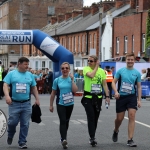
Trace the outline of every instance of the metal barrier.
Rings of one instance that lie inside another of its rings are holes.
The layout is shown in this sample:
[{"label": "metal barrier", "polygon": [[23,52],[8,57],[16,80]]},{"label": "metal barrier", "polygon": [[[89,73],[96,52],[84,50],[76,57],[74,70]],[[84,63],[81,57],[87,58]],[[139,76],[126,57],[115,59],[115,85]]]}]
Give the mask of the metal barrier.
[{"label": "metal barrier", "polygon": [[82,93],[76,96],[82,96],[84,89],[84,79],[82,78],[75,78],[75,82],[78,88],[78,91],[76,92],[77,94],[80,93]]}]

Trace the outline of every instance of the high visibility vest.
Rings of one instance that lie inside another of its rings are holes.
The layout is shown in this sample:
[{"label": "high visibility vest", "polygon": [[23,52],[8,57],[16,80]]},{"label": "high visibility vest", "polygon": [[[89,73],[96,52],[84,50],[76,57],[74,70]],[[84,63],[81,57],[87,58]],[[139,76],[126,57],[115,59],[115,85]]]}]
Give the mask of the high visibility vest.
[{"label": "high visibility vest", "polygon": [[113,80],[113,75],[111,71],[110,72],[106,71],[105,70],[106,74],[106,82],[112,82]]},{"label": "high visibility vest", "polygon": [[0,81],[2,81],[2,74],[3,70],[1,66],[0,67]]}]

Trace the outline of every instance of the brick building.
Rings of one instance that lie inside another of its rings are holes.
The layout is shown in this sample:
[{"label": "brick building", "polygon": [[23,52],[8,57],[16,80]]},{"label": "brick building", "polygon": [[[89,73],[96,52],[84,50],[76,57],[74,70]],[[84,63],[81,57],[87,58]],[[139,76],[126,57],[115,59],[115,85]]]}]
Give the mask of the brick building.
[{"label": "brick building", "polygon": [[[74,9],[81,8],[83,7],[83,0],[0,0],[0,29],[10,30],[13,29],[17,30],[20,29],[20,25],[22,29],[40,29],[44,26],[50,23],[50,22],[52,15],[56,15],[71,11]],[[17,61],[19,56],[20,56],[20,47],[17,45],[0,45],[0,58],[5,66],[8,66],[9,62],[12,61]],[[32,50],[32,46],[30,46],[30,51],[36,51],[35,47],[33,50]]]},{"label": "brick building", "polygon": [[113,57],[123,56],[124,55],[128,52],[134,52],[136,56],[144,56],[145,54],[145,46],[146,28],[146,21],[148,13],[147,10],[150,9],[150,1],[148,0],[143,0],[135,1],[137,0],[132,0],[132,7],[136,8],[134,12],[132,14],[121,17],[114,18],[113,25],[113,47],[112,45],[113,51]]}]

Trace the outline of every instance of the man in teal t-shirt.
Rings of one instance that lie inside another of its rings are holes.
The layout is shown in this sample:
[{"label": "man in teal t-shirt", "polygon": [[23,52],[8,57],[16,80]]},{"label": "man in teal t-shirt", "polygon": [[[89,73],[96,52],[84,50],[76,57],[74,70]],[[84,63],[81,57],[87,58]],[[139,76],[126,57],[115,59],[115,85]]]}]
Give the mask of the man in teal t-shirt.
[{"label": "man in teal t-shirt", "polygon": [[3,81],[4,81],[4,88],[3,86],[6,102],[8,105],[9,109],[8,128],[8,136],[7,141],[8,145],[11,145],[16,131],[16,127],[20,121],[20,128],[19,139],[18,143],[20,148],[22,149],[26,149],[27,148],[26,141],[27,143],[26,139],[28,132],[29,127],[29,123],[31,116],[32,111],[30,97],[31,96],[30,94],[31,90],[35,98],[36,99],[35,104],[40,105],[35,79],[31,73],[27,71],[29,63],[29,61],[27,58],[23,57],[21,57],[18,61],[18,69],[11,71],[6,75]]},{"label": "man in teal t-shirt", "polygon": [[[141,76],[139,72],[135,69],[133,68],[135,60],[135,57],[133,53],[126,55],[126,67],[122,68],[119,70],[117,72],[112,83],[112,87],[115,93],[116,103],[116,116],[114,132],[112,138],[113,141],[117,143],[118,137],[119,128],[123,120],[125,115],[125,111],[128,110],[128,115],[129,119],[128,126],[128,138],[127,145],[131,147],[135,147],[138,146],[134,143],[133,138],[134,131],[135,125],[135,116],[137,108],[138,106],[140,109],[141,105]],[[117,91],[116,84],[118,81],[118,89]],[[138,94],[138,98],[137,96]]]}]

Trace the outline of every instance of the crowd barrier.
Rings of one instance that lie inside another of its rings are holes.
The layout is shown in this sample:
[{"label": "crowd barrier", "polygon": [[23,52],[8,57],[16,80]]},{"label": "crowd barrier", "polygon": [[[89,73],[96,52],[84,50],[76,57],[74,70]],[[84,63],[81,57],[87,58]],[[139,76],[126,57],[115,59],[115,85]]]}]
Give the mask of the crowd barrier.
[{"label": "crowd barrier", "polygon": [[142,93],[142,97],[150,97],[150,81],[142,81],[141,84]]},{"label": "crowd barrier", "polygon": [[[150,81],[142,81],[141,84],[142,93],[142,97],[150,97]],[[78,88],[78,90],[75,96],[82,96],[84,91],[84,79],[82,78],[76,78],[75,81]],[[112,91],[112,95],[114,95],[114,91]]]},{"label": "crowd barrier", "polygon": [[75,82],[78,88],[78,90],[75,95],[76,96],[82,96],[83,95],[84,87],[84,79],[82,78],[75,78]]}]

